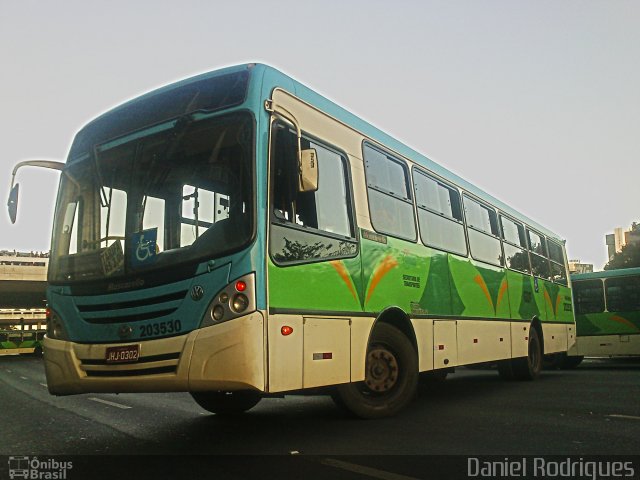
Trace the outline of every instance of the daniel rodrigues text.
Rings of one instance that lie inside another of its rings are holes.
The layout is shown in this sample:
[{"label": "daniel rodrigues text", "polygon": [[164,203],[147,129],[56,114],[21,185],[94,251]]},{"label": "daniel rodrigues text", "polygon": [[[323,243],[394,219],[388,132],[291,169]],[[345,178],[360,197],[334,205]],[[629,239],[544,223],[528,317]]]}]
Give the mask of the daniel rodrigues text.
[{"label": "daniel rodrigues text", "polygon": [[497,459],[493,457],[489,459],[485,458],[469,457],[467,461],[467,471],[468,477],[487,478],[562,478],[598,480],[613,479],[636,478],[637,465],[633,461],[600,459],[596,460],[579,458],[564,458],[520,457]]}]

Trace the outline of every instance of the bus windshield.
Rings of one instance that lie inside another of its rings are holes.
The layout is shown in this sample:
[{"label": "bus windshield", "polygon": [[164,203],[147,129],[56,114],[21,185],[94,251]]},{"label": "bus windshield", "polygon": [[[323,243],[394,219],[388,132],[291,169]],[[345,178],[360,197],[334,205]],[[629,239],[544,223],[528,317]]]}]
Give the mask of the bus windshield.
[{"label": "bus windshield", "polygon": [[253,230],[253,119],[249,114],[241,112],[219,116],[197,119],[197,114],[186,115],[141,131],[131,133],[95,146],[69,162],[62,175],[55,216],[49,281],[54,283],[112,279],[189,263],[226,254],[243,246],[249,241]]}]

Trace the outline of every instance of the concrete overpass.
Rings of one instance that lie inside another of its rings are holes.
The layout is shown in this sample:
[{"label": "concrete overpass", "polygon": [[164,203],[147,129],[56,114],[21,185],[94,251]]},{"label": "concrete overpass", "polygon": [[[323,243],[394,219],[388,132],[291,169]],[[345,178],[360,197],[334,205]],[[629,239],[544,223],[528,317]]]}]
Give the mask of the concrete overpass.
[{"label": "concrete overpass", "polygon": [[45,307],[45,300],[46,280],[49,258],[23,253],[12,253],[4,251],[0,253],[0,309],[41,309]]}]

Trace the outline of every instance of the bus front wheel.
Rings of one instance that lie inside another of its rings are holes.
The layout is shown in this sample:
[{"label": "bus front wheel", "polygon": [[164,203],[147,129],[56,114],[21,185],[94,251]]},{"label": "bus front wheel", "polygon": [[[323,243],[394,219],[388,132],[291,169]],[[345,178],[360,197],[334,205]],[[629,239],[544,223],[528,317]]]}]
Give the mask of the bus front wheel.
[{"label": "bus front wheel", "polygon": [[334,400],[339,406],[345,408],[354,415],[361,418],[378,418],[394,415],[411,401],[416,393],[418,378],[418,364],[416,351],[409,339],[397,328],[389,324],[380,323],[373,330],[367,352],[364,381],[338,385]]},{"label": "bus front wheel", "polygon": [[242,413],[254,407],[262,398],[258,392],[250,391],[208,391],[204,392],[191,392],[191,395],[198,405],[209,412],[221,415],[229,415]]}]

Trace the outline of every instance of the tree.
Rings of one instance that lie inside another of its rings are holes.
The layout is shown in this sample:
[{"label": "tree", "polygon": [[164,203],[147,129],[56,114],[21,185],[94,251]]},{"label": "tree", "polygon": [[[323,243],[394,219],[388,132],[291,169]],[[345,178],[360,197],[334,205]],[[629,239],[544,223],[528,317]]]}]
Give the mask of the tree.
[{"label": "tree", "polygon": [[610,261],[604,267],[605,270],[612,270],[624,268],[640,267],[640,242],[636,241],[637,242],[630,243],[622,247],[621,251],[616,253]]}]

